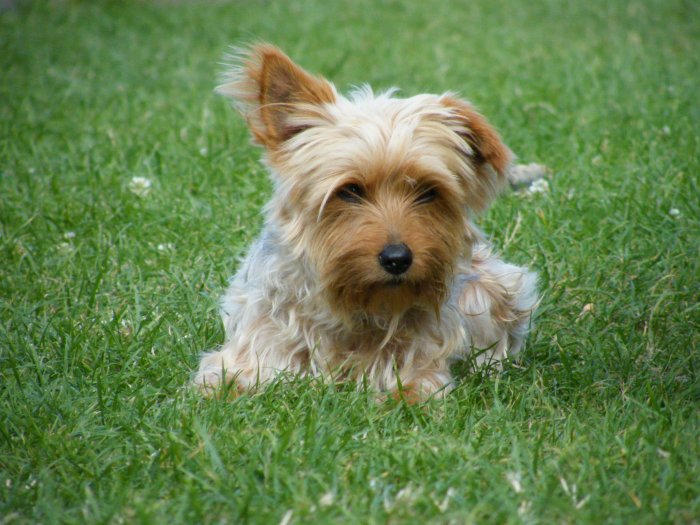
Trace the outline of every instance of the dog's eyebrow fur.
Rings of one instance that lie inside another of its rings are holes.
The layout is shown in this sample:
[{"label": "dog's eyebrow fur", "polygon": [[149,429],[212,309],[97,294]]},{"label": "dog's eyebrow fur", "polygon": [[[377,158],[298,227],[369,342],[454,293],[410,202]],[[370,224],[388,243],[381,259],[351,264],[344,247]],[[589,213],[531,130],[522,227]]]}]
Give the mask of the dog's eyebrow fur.
[{"label": "dog's eyebrow fur", "polygon": [[345,184],[343,181],[339,181],[329,188],[324,197],[321,203],[317,217],[317,222],[321,222],[321,217],[323,213],[328,202],[334,193]]}]

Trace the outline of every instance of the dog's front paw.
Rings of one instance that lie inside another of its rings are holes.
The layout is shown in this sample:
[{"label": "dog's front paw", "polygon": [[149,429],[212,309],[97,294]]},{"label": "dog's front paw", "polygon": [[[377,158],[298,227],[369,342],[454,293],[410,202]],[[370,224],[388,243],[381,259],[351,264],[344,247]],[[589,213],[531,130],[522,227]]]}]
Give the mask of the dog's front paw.
[{"label": "dog's front paw", "polygon": [[453,389],[453,385],[447,372],[438,372],[412,379],[393,388],[389,396],[396,400],[401,400],[409,404],[417,404],[432,399],[439,399],[444,397]]},{"label": "dog's front paw", "polygon": [[206,397],[211,397],[216,395],[220,388],[223,382],[223,379],[221,371],[204,370],[200,370],[195,377],[193,382],[195,387]]},{"label": "dog's front paw", "polygon": [[212,368],[201,368],[196,375],[193,382],[195,387],[206,397],[236,397],[244,392],[244,386],[237,380],[236,376],[221,368]]},{"label": "dog's front paw", "polygon": [[230,346],[224,346],[220,350],[203,354],[199,369],[193,380],[195,387],[206,396],[221,395],[230,396],[231,394],[238,395],[251,386],[250,375],[247,370],[243,369],[235,359],[236,355]]}]

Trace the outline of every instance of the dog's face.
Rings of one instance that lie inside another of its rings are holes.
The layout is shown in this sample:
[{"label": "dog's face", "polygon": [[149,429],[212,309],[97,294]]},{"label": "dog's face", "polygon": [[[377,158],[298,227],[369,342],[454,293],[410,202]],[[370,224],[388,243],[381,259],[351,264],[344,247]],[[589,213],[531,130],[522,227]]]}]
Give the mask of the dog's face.
[{"label": "dog's face", "polygon": [[254,137],[266,150],[266,159],[275,175],[276,190],[269,208],[273,218],[296,255],[312,263],[333,309],[341,315],[398,315],[412,308],[437,310],[446,297],[458,261],[471,255],[470,211],[484,209],[502,183],[511,154],[488,123],[466,103],[451,96],[421,95],[407,99],[392,98],[391,93],[375,96],[367,89],[357,91],[351,99],[342,98],[328,81],[306,73],[274,46],[262,45],[249,50],[218,91],[235,99],[245,114]]}]

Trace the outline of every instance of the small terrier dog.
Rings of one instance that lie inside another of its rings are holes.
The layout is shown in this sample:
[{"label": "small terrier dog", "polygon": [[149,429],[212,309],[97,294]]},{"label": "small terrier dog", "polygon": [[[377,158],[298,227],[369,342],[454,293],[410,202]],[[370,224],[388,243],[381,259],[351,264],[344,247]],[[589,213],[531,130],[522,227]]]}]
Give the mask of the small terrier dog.
[{"label": "small terrier dog", "polygon": [[354,381],[415,402],[448,392],[452,386],[449,364],[455,359],[477,352],[476,364],[500,360],[521,350],[537,302],[536,275],[524,268],[508,264],[496,256],[472,221],[474,213],[484,210],[507,179],[512,155],[490,123],[468,103],[450,94],[395,98],[393,90],[376,95],[366,85],[345,98],[328,80],[309,74],[273,45],[259,44],[239,53],[236,63],[216,92],[231,98],[246,118],[255,142],[263,147],[275,190],[266,208],[264,229],[242,262],[221,302],[226,339],[221,349],[204,355],[194,382],[206,393],[215,392],[221,384],[231,384],[239,394],[269,381],[282,371]]}]

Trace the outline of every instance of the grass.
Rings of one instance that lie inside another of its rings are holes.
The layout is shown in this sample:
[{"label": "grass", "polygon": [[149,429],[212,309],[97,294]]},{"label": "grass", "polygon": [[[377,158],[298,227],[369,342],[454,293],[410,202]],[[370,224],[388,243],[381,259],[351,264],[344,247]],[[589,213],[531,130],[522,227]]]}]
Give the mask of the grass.
[{"label": "grass", "polygon": [[[0,523],[541,523],[698,523],[700,512],[700,353],[700,107],[696,96],[700,63],[700,11],[696,2],[678,0],[622,2],[491,1],[445,2],[299,0],[292,2],[23,2],[0,13]],[[406,94],[457,89],[480,106],[523,160],[547,163],[553,170],[549,194],[504,196],[480,221],[507,258],[539,270],[544,297],[535,329],[522,359],[497,375],[458,373],[460,385],[446,400],[419,406],[376,402],[370,393],[288,377],[256,395],[229,402],[202,399],[187,386],[201,351],[223,342],[215,304],[242,253],[261,226],[260,208],[271,190],[241,120],[211,91],[227,44],[255,39],[273,40],[310,69],[332,77],[341,89],[366,81],[381,89],[398,84]],[[135,175],[154,181],[150,194],[140,198],[128,190]]]}]

